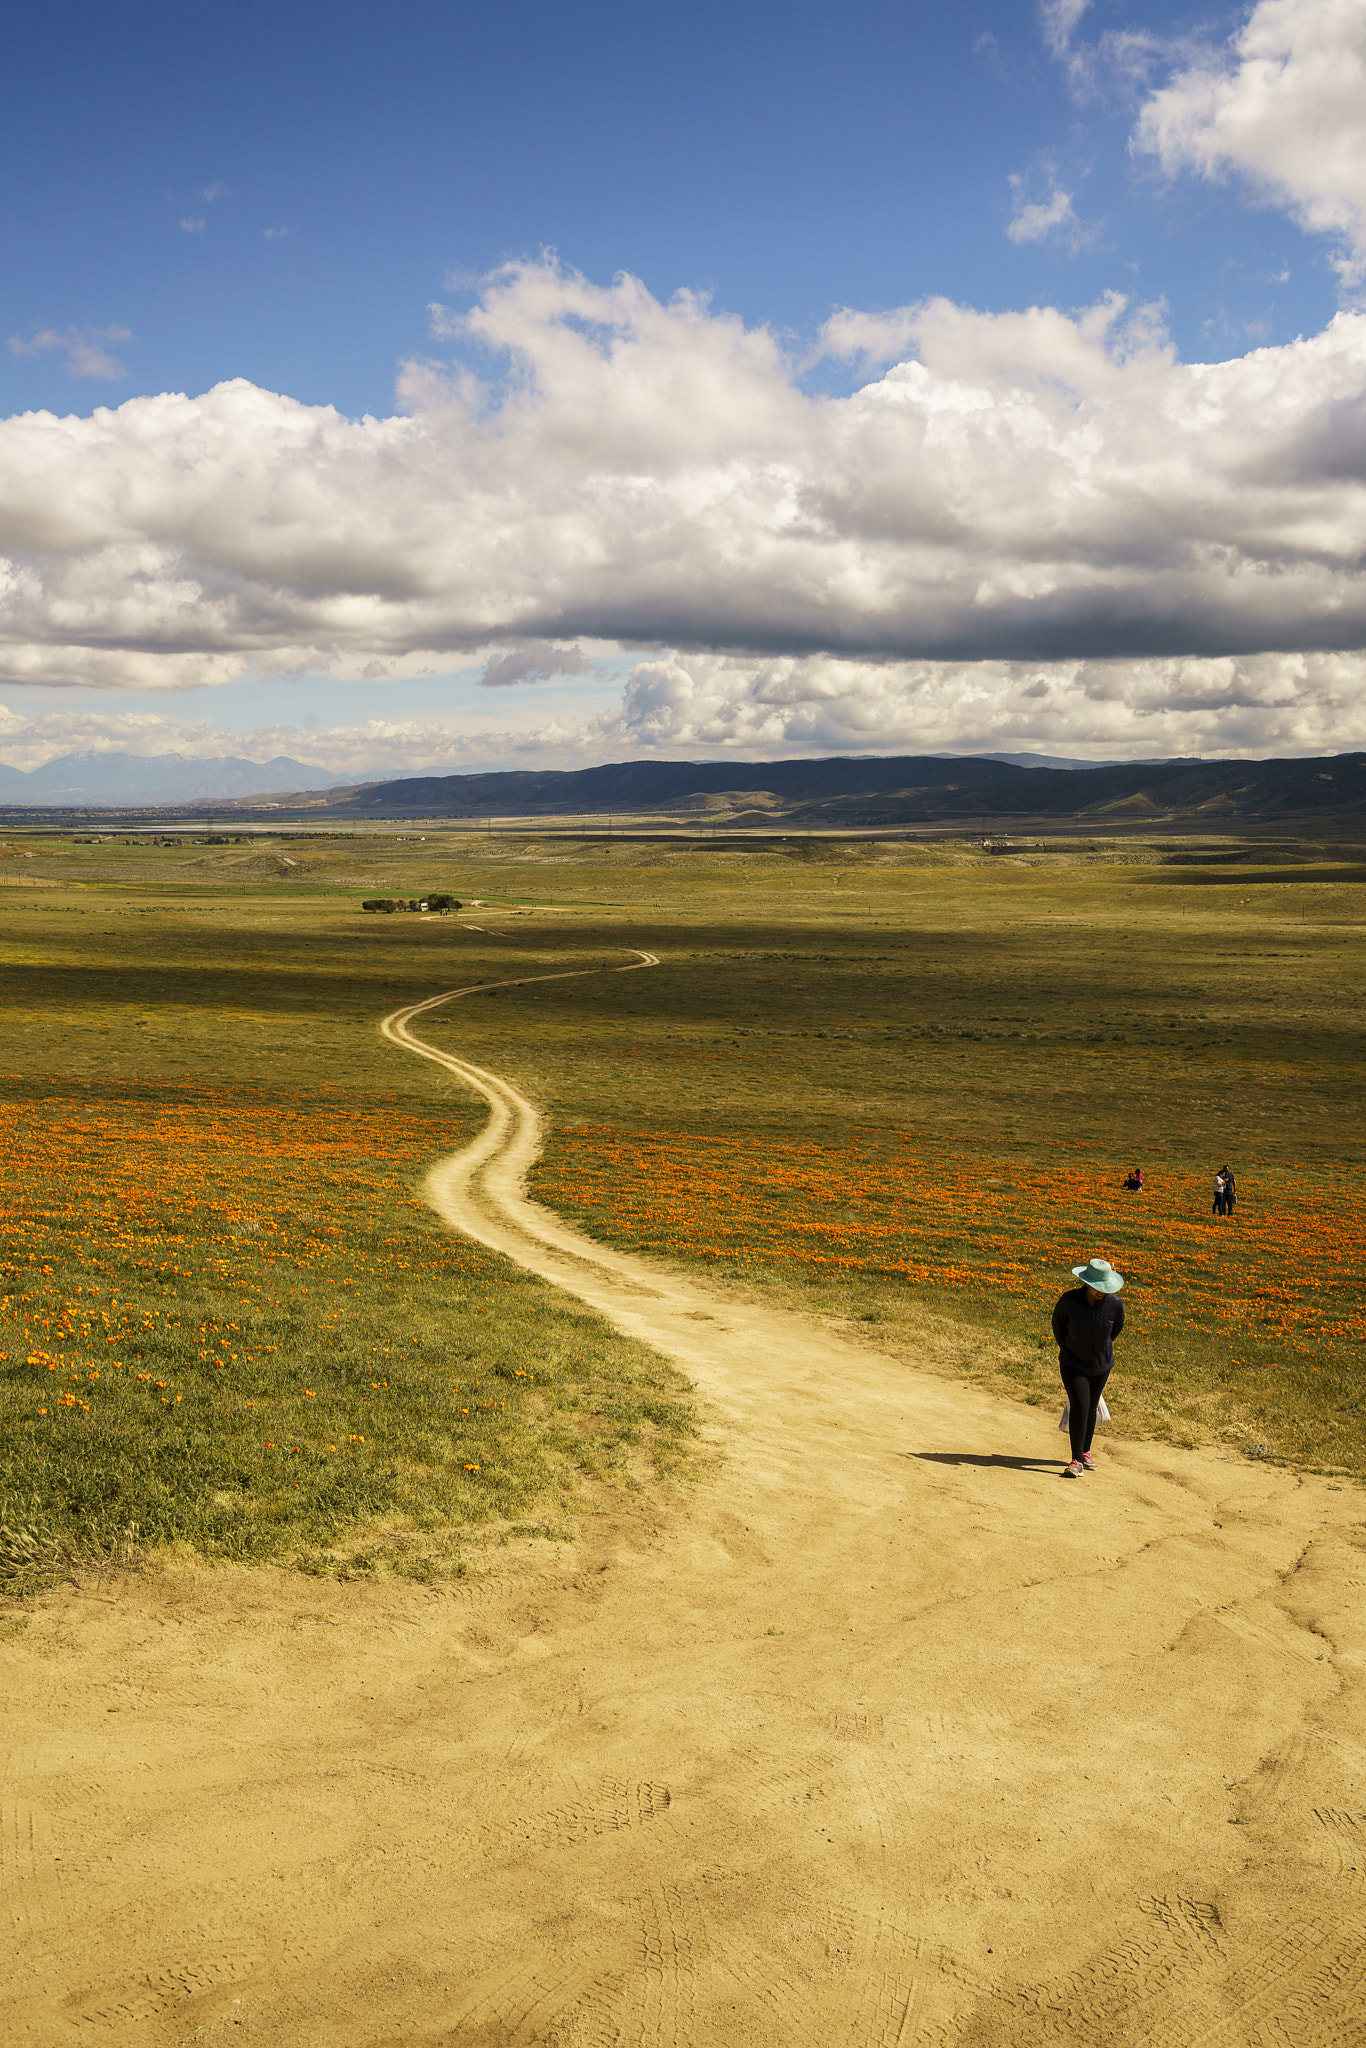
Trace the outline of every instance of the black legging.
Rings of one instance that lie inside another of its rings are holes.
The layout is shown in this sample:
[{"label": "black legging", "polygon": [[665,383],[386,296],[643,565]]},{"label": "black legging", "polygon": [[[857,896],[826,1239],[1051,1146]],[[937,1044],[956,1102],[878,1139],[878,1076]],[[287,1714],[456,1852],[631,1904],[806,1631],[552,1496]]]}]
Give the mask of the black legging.
[{"label": "black legging", "polygon": [[1109,1376],[1109,1368],[1097,1374],[1077,1372],[1064,1367],[1061,1374],[1069,1402],[1069,1428],[1072,1460],[1076,1461],[1091,1448],[1099,1412],[1100,1398]]}]

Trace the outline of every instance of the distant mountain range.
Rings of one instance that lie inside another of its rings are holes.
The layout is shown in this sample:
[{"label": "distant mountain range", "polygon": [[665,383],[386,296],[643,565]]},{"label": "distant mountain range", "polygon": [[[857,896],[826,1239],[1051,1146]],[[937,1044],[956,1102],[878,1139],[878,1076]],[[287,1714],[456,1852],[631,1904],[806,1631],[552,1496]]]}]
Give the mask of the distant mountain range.
[{"label": "distant mountain range", "polygon": [[[173,753],[151,756],[89,751],[66,755],[30,772],[0,764],[0,807],[68,808],[131,808],[218,802],[288,794],[301,797],[337,788],[355,789],[356,780],[283,755],[261,764],[236,756],[196,757]],[[999,755],[984,758],[1022,765],[1071,769],[1088,766],[1059,756]],[[404,782],[449,779],[440,768],[413,771]]]},{"label": "distant mountain range", "polygon": [[[354,775],[345,777],[283,755],[261,764],[236,756],[194,757],[173,753],[145,757],[122,752],[88,752],[69,754],[29,772],[0,764],[0,806],[135,808],[289,794],[297,795],[358,786]],[[1051,756],[997,755],[980,757],[1026,767],[1083,768],[1089,764]],[[438,769],[416,771],[403,781],[451,780]]]},{"label": "distant mountain range", "polygon": [[999,758],[935,756],[746,762],[629,762],[573,771],[515,771],[407,778],[282,797],[271,808],[339,819],[538,818],[600,815],[797,828],[981,824],[987,821],[1076,821],[1096,826],[1189,820],[1202,824],[1311,817],[1366,824],[1366,753],[1291,760],[1177,761],[1030,767]]},{"label": "distant mountain range", "polygon": [[285,756],[260,764],[241,759],[84,753],[65,757],[29,774],[0,768],[0,806],[59,811],[103,806],[169,812],[192,807],[237,816],[265,807],[278,819],[544,818],[597,816],[798,829],[1016,824],[1071,821],[1097,827],[1188,821],[1207,825],[1310,817],[1366,829],[1366,754],[1265,761],[1176,760],[1093,764],[1036,755],[857,757],[778,761],[633,761],[575,770],[432,773],[358,784]]},{"label": "distant mountain range", "polygon": [[227,799],[309,788],[326,788],[355,779],[344,778],[286,756],[259,763],[232,756],[198,758],[175,753],[144,757],[121,752],[86,752],[67,755],[29,772],[0,765],[0,804],[53,807],[161,805]]}]

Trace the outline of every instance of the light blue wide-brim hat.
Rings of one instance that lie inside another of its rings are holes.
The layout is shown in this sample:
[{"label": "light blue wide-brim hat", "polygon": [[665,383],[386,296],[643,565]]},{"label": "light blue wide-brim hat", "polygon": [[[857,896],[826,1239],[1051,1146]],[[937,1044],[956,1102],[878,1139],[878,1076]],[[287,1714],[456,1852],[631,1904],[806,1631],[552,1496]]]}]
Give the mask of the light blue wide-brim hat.
[{"label": "light blue wide-brim hat", "polygon": [[1085,1285],[1106,1294],[1117,1293],[1124,1285],[1123,1277],[1104,1259],[1094,1257],[1085,1265],[1071,1269],[1074,1276]]}]

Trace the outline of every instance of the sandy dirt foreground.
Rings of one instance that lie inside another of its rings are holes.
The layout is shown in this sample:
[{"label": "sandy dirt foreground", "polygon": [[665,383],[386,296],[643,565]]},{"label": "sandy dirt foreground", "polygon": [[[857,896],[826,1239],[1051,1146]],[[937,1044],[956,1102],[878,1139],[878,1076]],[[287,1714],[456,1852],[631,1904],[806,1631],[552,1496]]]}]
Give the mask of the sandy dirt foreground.
[{"label": "sandy dirt foreground", "polygon": [[482,1139],[433,1175],[432,1199],[451,1222],[554,1278],[681,1361],[705,1394],[720,1470],[699,1492],[588,1524],[578,1545],[511,1552],[497,1576],[435,1589],[312,1582],[287,1573],[207,1572],[54,1595],[0,1646],[3,1736],[0,2038],[7,2044],[249,2042],[320,2048],[908,2048],[913,2044],[1153,2043],[1175,2048],[1366,2043],[1366,1767],[1362,1699],[1366,1541],[1361,1494],[1233,1458],[1111,1440],[1094,1478],[1061,1480],[1056,1412],[998,1402],[792,1315],[744,1304],[581,1239],[519,1194],[537,1120],[515,1089],[422,1044],[410,1027],[418,1005],[383,1028],[478,1085],[494,1110]]}]

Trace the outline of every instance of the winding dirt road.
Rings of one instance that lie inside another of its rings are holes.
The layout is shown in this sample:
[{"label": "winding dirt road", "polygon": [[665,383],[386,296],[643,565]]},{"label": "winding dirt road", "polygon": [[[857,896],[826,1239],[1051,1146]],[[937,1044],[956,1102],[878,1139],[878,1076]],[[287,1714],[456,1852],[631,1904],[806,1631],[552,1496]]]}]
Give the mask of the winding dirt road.
[{"label": "winding dirt road", "polygon": [[538,1119],[515,1087],[420,1040],[413,1023],[447,995],[387,1018],[387,1036],[464,1077],[492,1106],[486,1132],[432,1175],[431,1199],[451,1224],[538,1271],[681,1361],[705,1395],[718,1475],[685,1500],[605,1517],[556,1559],[528,1549],[498,1579],[444,1588],[307,1585],[288,1574],[218,1573],[130,1586],[108,1604],[74,1592],[44,1609],[45,1638],[0,1645],[7,1752],[0,1845],[14,1950],[0,2012],[6,2042],[265,2042],[283,2048],[905,2048],[914,2044],[1331,2048],[1366,2042],[1366,1771],[1362,1698],[1366,1548],[1360,1494],[1228,1457],[1111,1440],[1094,1479],[1061,1482],[1054,1414],[1000,1402],[791,1314],[715,1296],[699,1283],[584,1240],[524,1197]]}]

